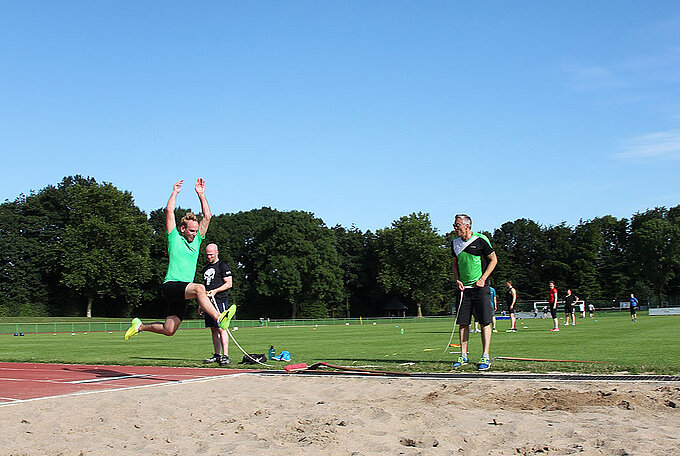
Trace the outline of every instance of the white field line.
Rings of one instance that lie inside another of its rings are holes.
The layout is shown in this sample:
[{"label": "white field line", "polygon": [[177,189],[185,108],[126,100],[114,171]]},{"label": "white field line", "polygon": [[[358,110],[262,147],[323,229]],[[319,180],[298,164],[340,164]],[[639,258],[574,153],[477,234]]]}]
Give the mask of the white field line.
[{"label": "white field line", "polygon": [[26,402],[31,402],[49,399],[70,397],[118,391],[132,390],[150,387],[155,387],[181,384],[197,382],[209,381],[217,379],[232,377],[236,377],[244,375],[250,375],[250,372],[241,372],[243,373],[228,374],[217,376],[204,377],[191,379],[152,384],[127,387],[103,389],[99,390],[83,391],[59,395],[41,397],[26,399],[14,399],[8,398],[6,399],[12,402],[4,403],[0,403],[0,407]]}]

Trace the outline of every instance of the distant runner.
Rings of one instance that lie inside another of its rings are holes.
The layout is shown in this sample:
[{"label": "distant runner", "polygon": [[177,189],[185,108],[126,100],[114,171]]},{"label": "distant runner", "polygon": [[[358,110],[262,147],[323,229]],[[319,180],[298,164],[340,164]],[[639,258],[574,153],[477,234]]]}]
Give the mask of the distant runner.
[{"label": "distant runner", "polygon": [[637,319],[637,313],[638,301],[635,297],[633,293],[631,293],[630,298],[630,307],[631,321],[636,323]]}]

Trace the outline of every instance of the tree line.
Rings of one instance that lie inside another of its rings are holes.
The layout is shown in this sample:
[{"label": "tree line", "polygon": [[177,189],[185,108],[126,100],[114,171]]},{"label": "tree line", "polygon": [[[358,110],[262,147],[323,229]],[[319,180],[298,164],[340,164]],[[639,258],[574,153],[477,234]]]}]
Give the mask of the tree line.
[{"label": "tree line", "polygon": [[[427,213],[412,213],[375,232],[339,226],[330,227],[307,211],[278,211],[267,207],[243,212],[213,215],[203,247],[212,241],[219,246],[220,256],[231,267],[235,282],[229,300],[240,305],[239,318],[305,318],[379,316],[381,307],[394,296],[403,301],[411,315],[449,315],[456,293],[451,268],[451,242],[454,232],[438,233]],[[114,185],[79,176],[67,176],[59,183],[0,204],[0,316],[161,316],[165,305],[159,291],[168,262],[164,206],[147,215],[135,205],[132,193],[118,190]],[[512,280],[522,300],[545,299],[547,281],[554,280],[560,290],[572,289],[580,298],[619,302],[634,291],[643,302],[662,302],[665,296],[680,294],[680,205],[669,209],[660,207],[636,213],[628,220],[606,215],[574,225],[542,226],[531,220],[521,219],[506,223],[492,232],[481,231],[489,237],[500,261],[490,280],[502,299],[507,278]],[[177,208],[177,221],[190,209]],[[198,267],[208,262],[202,250]]]}]

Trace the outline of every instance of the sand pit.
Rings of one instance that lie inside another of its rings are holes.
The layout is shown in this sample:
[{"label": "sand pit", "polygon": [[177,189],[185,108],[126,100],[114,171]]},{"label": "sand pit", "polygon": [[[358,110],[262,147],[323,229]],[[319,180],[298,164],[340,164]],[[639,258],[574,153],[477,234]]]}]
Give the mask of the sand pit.
[{"label": "sand pit", "polygon": [[533,454],[560,455],[668,455],[680,452],[680,386],[670,383],[555,382],[486,380],[428,380],[325,376],[281,376],[247,375],[194,382],[41,400],[0,406],[0,455],[229,455],[283,455],[306,454],[372,455],[526,455]]}]

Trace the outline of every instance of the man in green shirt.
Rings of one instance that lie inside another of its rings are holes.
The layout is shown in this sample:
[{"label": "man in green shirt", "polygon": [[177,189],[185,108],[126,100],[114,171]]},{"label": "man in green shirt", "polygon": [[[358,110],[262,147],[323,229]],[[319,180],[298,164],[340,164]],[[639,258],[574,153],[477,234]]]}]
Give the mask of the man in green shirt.
[{"label": "man in green shirt", "polygon": [[228,328],[235,306],[231,312],[225,311],[221,313],[211,304],[203,284],[193,283],[201,244],[206,234],[211,217],[210,209],[204,193],[205,189],[205,181],[201,177],[196,182],[195,189],[200,201],[203,217],[199,223],[194,213],[189,212],[182,218],[178,232],[174,213],[177,195],[181,190],[183,179],[174,184],[173,191],[166,206],[166,227],[168,235],[168,243],[169,265],[161,291],[163,296],[168,304],[165,321],[143,324],[139,318],[133,319],[130,327],[125,334],[125,340],[141,331],[148,331],[171,336],[176,332],[185,316],[188,300],[196,299],[203,312],[219,322],[219,326],[224,329]]},{"label": "man in green shirt", "polygon": [[471,319],[473,314],[481,326],[481,336],[483,353],[478,366],[478,370],[487,370],[490,366],[490,356],[491,326],[493,311],[490,302],[490,288],[487,280],[497,264],[497,257],[487,237],[471,230],[471,218],[463,213],[455,216],[454,229],[458,237],[452,241],[453,259],[453,272],[460,295],[460,302],[455,320],[459,326],[459,333],[461,349],[461,355],[453,365],[454,369],[468,363],[467,351]]}]

